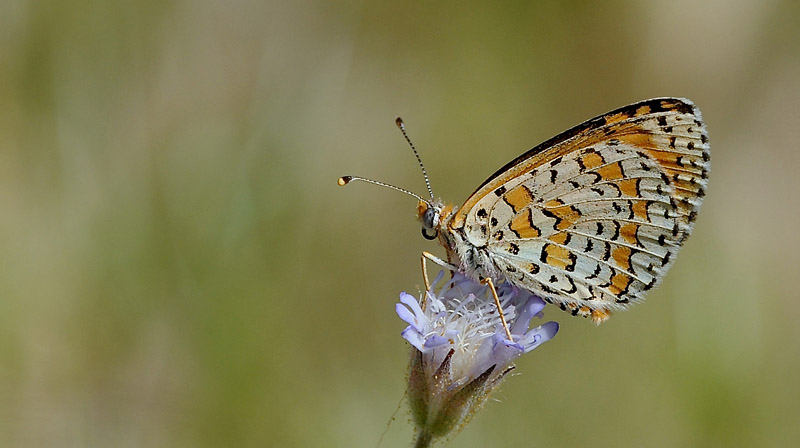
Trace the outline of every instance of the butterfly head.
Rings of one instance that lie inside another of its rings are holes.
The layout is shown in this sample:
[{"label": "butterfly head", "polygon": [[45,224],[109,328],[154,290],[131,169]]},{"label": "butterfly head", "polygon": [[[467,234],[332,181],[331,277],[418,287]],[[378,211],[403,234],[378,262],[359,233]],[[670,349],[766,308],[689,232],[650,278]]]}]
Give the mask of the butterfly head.
[{"label": "butterfly head", "polygon": [[440,203],[435,203],[424,201],[418,201],[417,211],[418,217],[422,225],[422,233],[423,237],[429,240],[434,240],[437,236],[440,223],[440,218],[442,207]]},{"label": "butterfly head", "polygon": [[445,205],[440,201],[427,201],[419,200],[417,208],[417,214],[422,226],[422,234],[426,239],[431,240],[436,239],[440,230],[442,225],[447,222],[448,219],[452,214],[455,208],[451,205]]}]

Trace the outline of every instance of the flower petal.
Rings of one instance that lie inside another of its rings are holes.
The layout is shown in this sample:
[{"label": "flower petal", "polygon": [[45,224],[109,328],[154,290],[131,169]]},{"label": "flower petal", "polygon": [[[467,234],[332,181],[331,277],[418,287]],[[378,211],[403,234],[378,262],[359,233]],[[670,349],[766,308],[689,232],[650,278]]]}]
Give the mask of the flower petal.
[{"label": "flower petal", "polygon": [[400,318],[414,328],[418,332],[422,333],[426,332],[429,322],[423,311],[414,297],[406,293],[400,293],[400,299],[401,303],[396,304],[395,311]]},{"label": "flower petal", "polygon": [[448,344],[449,344],[449,339],[443,336],[437,335],[433,335],[428,337],[424,344],[424,348],[433,348]]},{"label": "flower petal", "polygon": [[398,302],[395,306],[396,313],[400,319],[411,325],[417,325],[417,320],[415,315],[411,311],[408,307]]},{"label": "flower petal", "polygon": [[517,310],[518,313],[516,319],[513,324],[511,330],[512,334],[519,335],[523,335],[527,330],[533,317],[535,317],[545,306],[545,302],[537,296],[531,295],[529,299],[521,306]]},{"label": "flower petal", "polygon": [[548,341],[554,337],[558,331],[559,327],[558,323],[550,321],[527,332],[518,342],[524,347],[525,354],[526,353],[534,349],[543,343]]},{"label": "flower petal", "polygon": [[409,342],[409,343],[420,351],[423,351],[424,347],[425,341],[422,335],[418,332],[414,330],[412,326],[409,326],[401,332],[401,336]]}]

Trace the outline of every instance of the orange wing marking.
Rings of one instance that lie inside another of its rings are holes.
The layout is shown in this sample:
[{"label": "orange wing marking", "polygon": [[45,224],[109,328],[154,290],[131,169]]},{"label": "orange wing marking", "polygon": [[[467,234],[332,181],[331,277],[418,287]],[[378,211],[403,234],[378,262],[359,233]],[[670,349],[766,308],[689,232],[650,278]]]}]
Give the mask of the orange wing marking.
[{"label": "orange wing marking", "polygon": [[524,212],[516,216],[510,223],[510,228],[518,238],[526,239],[527,238],[535,238],[541,236],[540,230],[533,225],[531,219],[531,212],[530,208],[526,208]]},{"label": "orange wing marking", "polygon": [[516,213],[534,200],[528,188],[523,185],[520,185],[513,189],[504,195],[503,194],[503,199],[512,209],[514,213]]},{"label": "orange wing marking", "polygon": [[613,275],[611,280],[612,284],[608,288],[611,293],[619,297],[621,295],[626,292],[629,285],[631,281],[631,279],[627,274],[618,273]]}]

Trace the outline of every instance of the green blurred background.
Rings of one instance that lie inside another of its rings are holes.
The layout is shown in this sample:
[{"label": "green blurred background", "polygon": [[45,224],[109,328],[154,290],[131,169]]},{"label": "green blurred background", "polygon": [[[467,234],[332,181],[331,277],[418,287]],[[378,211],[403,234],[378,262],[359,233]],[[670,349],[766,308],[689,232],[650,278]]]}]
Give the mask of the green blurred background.
[{"label": "green blurred background", "polygon": [[[107,2],[102,0],[40,1],[3,0],[0,13],[0,445],[84,447],[375,446],[403,396],[408,350],[393,306],[401,289],[415,293],[421,283],[418,262],[421,250],[443,251],[420,237],[413,198],[365,185],[337,188],[338,175],[364,175],[423,192],[421,173],[392,120],[400,114],[423,156],[437,194],[458,204],[495,169],[546,138],[610,109],[653,96],[686,96],[700,105],[709,128],[713,165],[708,193],[694,233],[664,283],[646,302],[598,327],[550,308],[545,318],[561,322],[559,337],[519,361],[517,373],[450,446],[786,447],[800,441],[800,295],[797,291],[799,253],[800,8],[797,1],[507,2],[500,8],[480,2],[172,1]],[[413,431],[403,404],[381,446],[408,447]]]}]

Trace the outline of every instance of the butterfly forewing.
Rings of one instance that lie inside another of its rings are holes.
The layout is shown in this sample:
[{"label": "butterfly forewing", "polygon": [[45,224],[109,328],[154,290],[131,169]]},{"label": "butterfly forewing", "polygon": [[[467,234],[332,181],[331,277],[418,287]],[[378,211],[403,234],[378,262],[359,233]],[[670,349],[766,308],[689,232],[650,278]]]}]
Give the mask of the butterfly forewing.
[{"label": "butterfly forewing", "polygon": [[588,121],[538,146],[498,171],[477,190],[450,221],[449,230],[462,238],[452,238],[463,265],[479,275],[503,277],[516,285],[532,291],[576,314],[591,315],[601,321],[610,309],[619,309],[642,298],[644,292],[656,285],[674,260],[677,250],[690,232],[705,192],[710,162],[707,134],[699,112],[688,100],[661,98],[633,104]]}]

